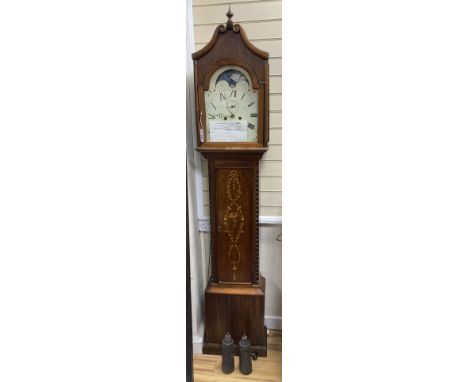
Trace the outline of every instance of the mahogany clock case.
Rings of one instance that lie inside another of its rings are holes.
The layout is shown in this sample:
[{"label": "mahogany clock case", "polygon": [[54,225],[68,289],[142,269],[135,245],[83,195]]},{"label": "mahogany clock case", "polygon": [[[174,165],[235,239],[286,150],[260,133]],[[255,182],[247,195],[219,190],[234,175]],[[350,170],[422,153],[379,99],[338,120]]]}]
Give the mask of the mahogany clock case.
[{"label": "mahogany clock case", "polygon": [[[217,27],[211,40],[205,47],[192,55],[194,66],[198,150],[208,160],[211,233],[211,246],[210,250],[211,274],[205,290],[205,331],[203,352],[207,354],[221,354],[221,342],[228,330],[237,345],[244,334],[251,340],[253,352],[260,356],[266,356],[266,329],[264,325],[265,301],[265,280],[259,271],[259,161],[267,149],[269,136],[269,112],[268,53],[261,51],[251,44],[241,26],[232,23],[232,14],[229,10],[227,23]],[[257,140],[249,142],[228,141],[218,142],[206,141],[207,133],[203,118],[206,114],[204,98],[204,93],[208,88],[211,77],[221,66],[236,65],[246,71],[250,77],[252,86],[258,93],[258,121]]]},{"label": "mahogany clock case", "polygon": [[[241,26],[237,24],[232,24],[230,17],[225,25],[219,25],[216,29],[212,38],[206,46],[192,55],[194,66],[195,96],[198,132],[197,137],[199,151],[214,149],[224,149],[231,148],[244,149],[267,148],[269,137],[269,74],[268,53],[257,48],[250,42]],[[248,73],[252,81],[252,87],[258,91],[258,137],[257,142],[206,142],[205,137],[207,137],[206,125],[203,121],[203,117],[207,115],[204,96],[204,92],[208,90],[211,77],[216,70],[225,65],[235,65],[240,67]],[[203,133],[199,134],[201,129]]]}]

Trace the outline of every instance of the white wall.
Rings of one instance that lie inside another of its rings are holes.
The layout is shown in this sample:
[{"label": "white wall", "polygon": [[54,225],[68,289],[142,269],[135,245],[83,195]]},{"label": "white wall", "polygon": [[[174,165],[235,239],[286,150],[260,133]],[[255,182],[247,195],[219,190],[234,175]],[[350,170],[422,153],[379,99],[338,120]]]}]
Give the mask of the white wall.
[{"label": "white wall", "polygon": [[281,243],[282,225],[261,225],[259,230],[260,240],[260,271],[266,279],[266,294],[265,317],[265,325],[271,329],[282,329],[282,247]]},{"label": "white wall", "polygon": [[187,46],[186,67],[187,76],[186,81],[186,121],[187,125],[186,134],[187,162],[187,187],[189,211],[190,255],[192,300],[192,327],[194,346],[193,351],[200,354],[204,330],[203,315],[204,306],[203,303],[203,293],[207,280],[204,251],[202,244],[203,235],[199,235],[199,216],[203,208],[201,201],[202,196],[201,183],[201,159],[199,154],[194,150],[195,144],[193,133],[195,121],[193,82],[193,65],[190,54],[193,49],[193,28],[191,0],[186,0],[186,42]]}]

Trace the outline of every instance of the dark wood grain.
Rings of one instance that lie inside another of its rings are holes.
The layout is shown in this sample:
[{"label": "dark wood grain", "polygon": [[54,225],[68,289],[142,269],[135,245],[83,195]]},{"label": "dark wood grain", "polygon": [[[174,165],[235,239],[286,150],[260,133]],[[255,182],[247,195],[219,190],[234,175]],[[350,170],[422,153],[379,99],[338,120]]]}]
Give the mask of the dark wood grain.
[{"label": "dark wood grain", "polygon": [[220,347],[219,346],[226,331],[229,331],[237,345],[243,334],[246,334],[251,341],[259,356],[267,356],[266,341],[266,336],[264,324],[265,288],[265,280],[262,276],[258,287],[232,287],[224,285],[208,285],[205,294],[205,314],[206,326],[203,351],[208,354],[219,354]]},{"label": "dark wood grain", "polygon": [[[256,48],[248,39],[241,26],[231,23],[232,14],[228,14],[229,19],[226,24],[217,27],[211,40],[205,47],[192,55],[194,61],[198,141],[198,149],[208,161],[211,235],[211,245],[210,249],[211,273],[205,292],[205,332],[203,352],[210,354],[220,354],[220,344],[226,332],[230,332],[236,344],[245,333],[252,342],[252,349],[260,356],[266,356],[266,333],[264,323],[265,301],[265,280],[259,271],[259,162],[268,147],[269,131],[269,103],[268,54]],[[200,128],[207,135],[202,116],[206,114],[204,99],[204,91],[208,89],[210,78],[217,69],[225,65],[238,65],[248,72],[252,80],[252,87],[257,89],[259,98],[258,109],[258,142],[202,142],[200,138]]]},{"label": "dark wood grain", "polygon": [[223,25],[217,27],[211,40],[204,48],[192,54],[194,62],[195,96],[197,119],[197,131],[204,130],[204,136],[207,137],[206,126],[201,122],[200,113],[206,114],[204,100],[204,91],[208,89],[211,76],[220,66],[231,64],[240,66],[248,72],[252,80],[252,87],[258,89],[258,142],[200,142],[200,132],[197,136],[199,150],[202,151],[206,148],[253,148],[268,147],[269,129],[268,123],[269,107],[268,97],[269,91],[269,74],[268,53],[257,48],[249,41],[243,28],[235,23],[231,29]]}]

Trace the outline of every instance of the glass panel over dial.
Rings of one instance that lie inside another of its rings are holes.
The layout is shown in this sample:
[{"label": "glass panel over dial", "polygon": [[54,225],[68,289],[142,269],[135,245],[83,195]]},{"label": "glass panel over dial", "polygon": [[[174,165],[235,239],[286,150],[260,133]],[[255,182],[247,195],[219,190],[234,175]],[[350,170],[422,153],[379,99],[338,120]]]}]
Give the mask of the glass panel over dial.
[{"label": "glass panel over dial", "polygon": [[258,91],[252,88],[252,82],[248,72],[239,66],[231,65],[219,67],[211,77],[209,86],[209,90],[204,92],[205,98],[206,124],[207,142],[257,142],[258,136]]}]

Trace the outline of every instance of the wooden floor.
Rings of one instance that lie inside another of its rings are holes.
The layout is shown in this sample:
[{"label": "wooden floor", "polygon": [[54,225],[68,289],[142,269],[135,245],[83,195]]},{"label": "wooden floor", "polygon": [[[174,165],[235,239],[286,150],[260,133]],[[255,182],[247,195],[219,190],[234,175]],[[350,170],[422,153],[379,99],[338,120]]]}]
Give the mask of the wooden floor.
[{"label": "wooden floor", "polygon": [[281,346],[281,331],[276,331],[270,330],[268,336],[267,342],[268,350],[268,357],[260,357],[256,360],[252,362],[252,366],[253,372],[249,375],[244,375],[239,372],[239,357],[235,357],[235,369],[233,373],[229,374],[224,374],[221,369],[221,356],[211,355],[194,355],[194,382],[239,382],[243,381],[258,382],[281,382]]}]

